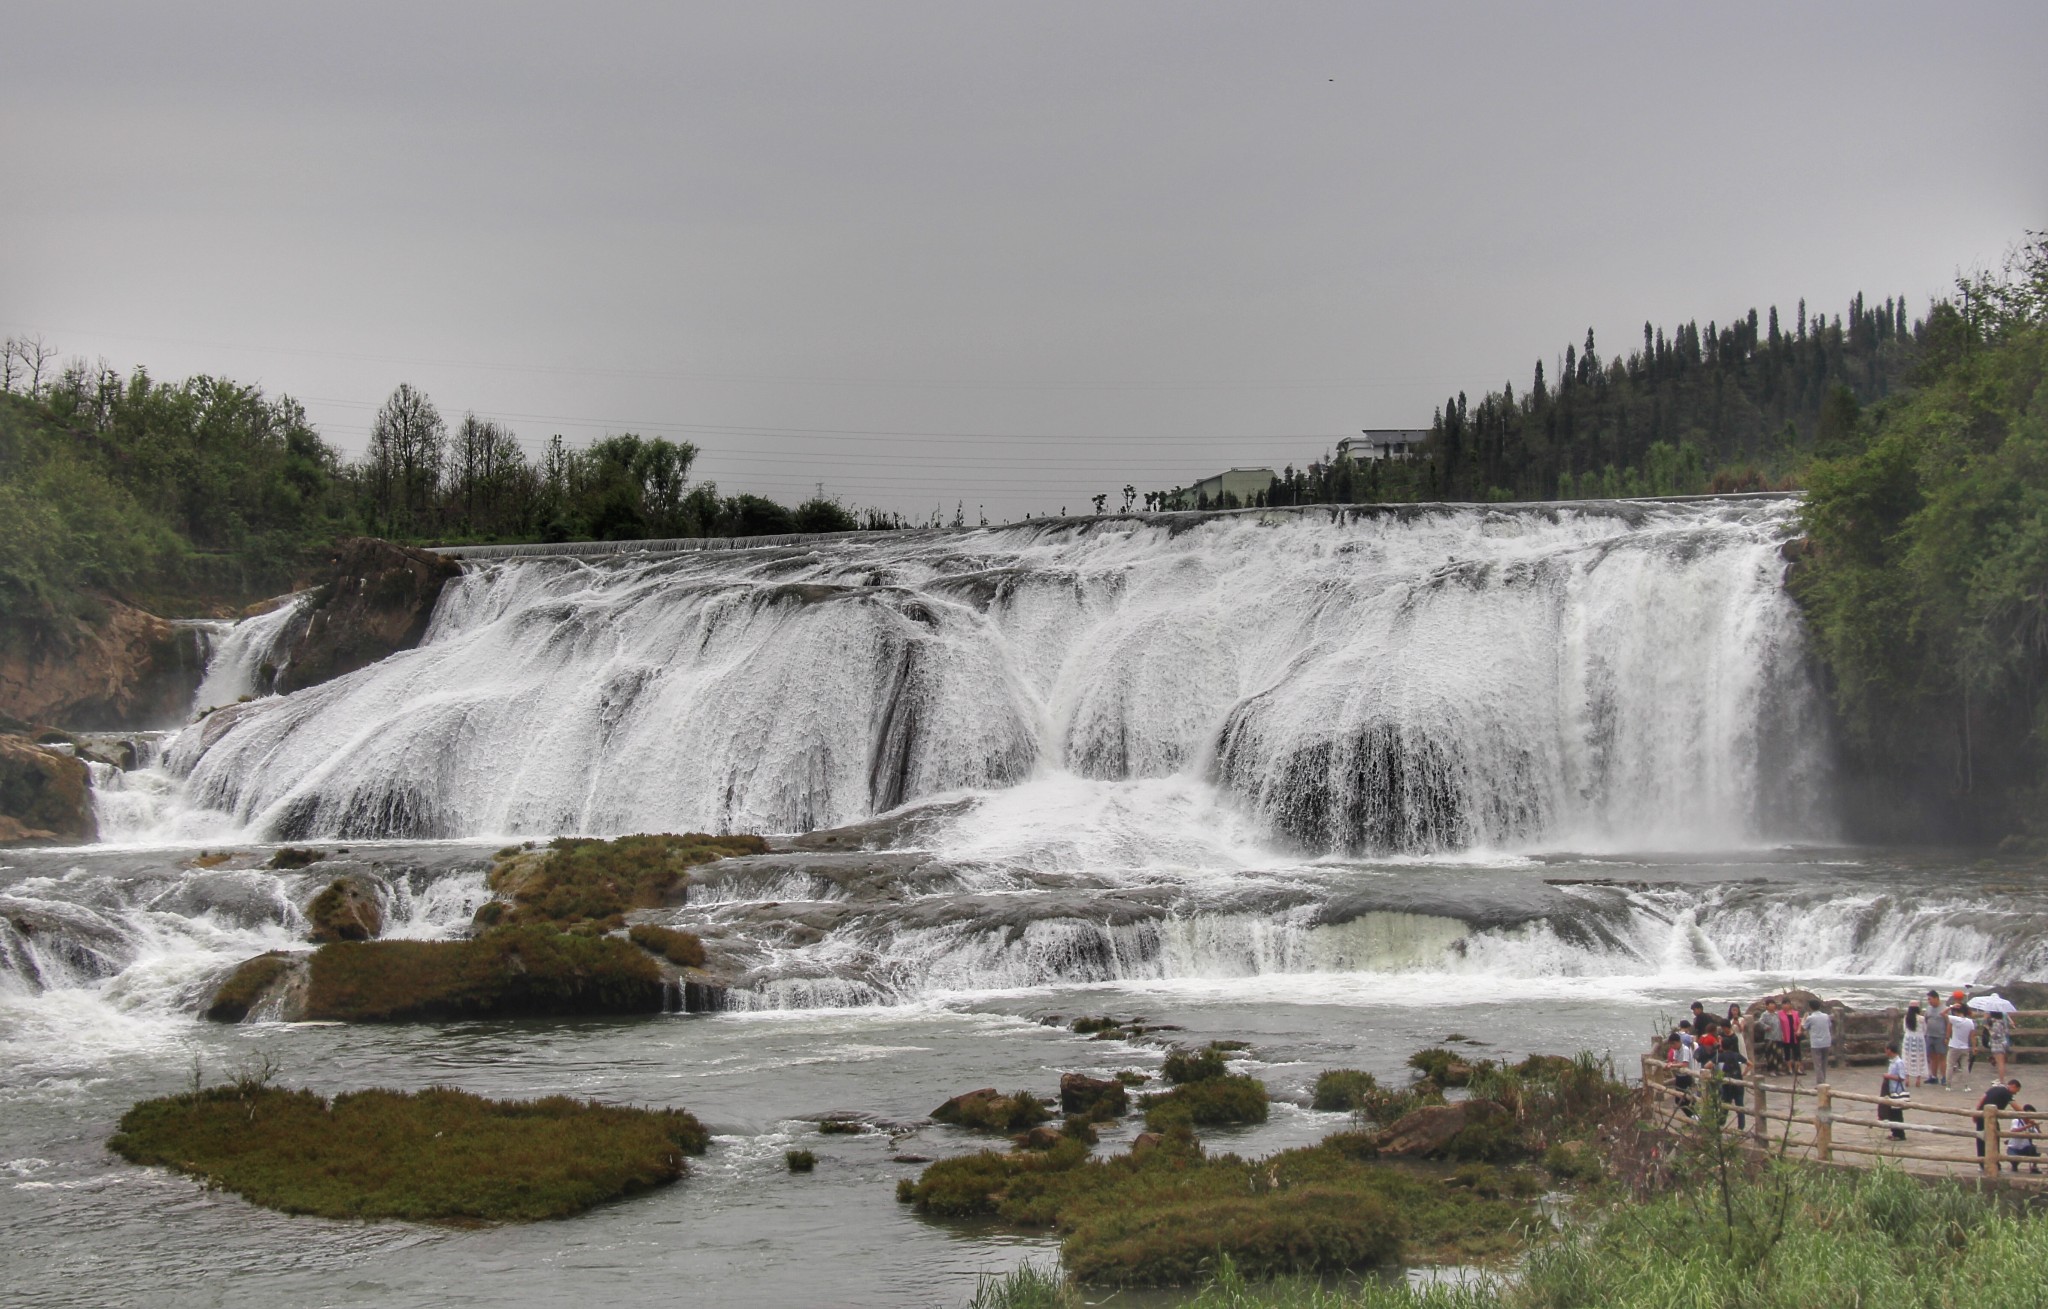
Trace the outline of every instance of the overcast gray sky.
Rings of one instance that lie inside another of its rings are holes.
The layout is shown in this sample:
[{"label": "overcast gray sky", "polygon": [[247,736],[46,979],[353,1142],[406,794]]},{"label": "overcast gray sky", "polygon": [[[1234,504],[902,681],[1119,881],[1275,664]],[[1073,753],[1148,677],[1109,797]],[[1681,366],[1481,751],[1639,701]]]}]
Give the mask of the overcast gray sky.
[{"label": "overcast gray sky", "polygon": [[2048,219],[2048,5],[1113,4],[373,5],[5,3],[0,3],[0,328],[169,377],[213,371],[299,396],[337,445],[360,451],[374,407],[402,379],[426,389],[451,420],[468,410],[507,420],[528,448],[628,429],[692,439],[719,487],[800,499],[818,483],[852,504],[1005,518],[1084,505],[1094,491],[1172,486],[1231,464],[1306,462],[1358,427],[1423,425],[1446,394],[1517,383],[1593,325],[1609,352],[1638,340],[1643,320],[1720,319],[1773,302],[1838,312],[1851,294],[1907,295],[1916,307]]}]

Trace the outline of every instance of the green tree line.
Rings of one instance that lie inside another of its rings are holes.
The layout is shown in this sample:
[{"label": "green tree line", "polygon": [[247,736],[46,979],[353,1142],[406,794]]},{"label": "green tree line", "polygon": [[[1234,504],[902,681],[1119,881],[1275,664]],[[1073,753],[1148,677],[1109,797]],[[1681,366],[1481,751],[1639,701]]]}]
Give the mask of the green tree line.
[{"label": "green tree line", "polygon": [[691,443],[622,432],[576,449],[555,435],[530,459],[513,431],[470,413],[451,425],[419,389],[400,384],[378,411],[364,456],[347,460],[315,430],[297,401],[208,375],[163,383],[141,368],[127,375],[78,361],[60,367],[40,340],[10,339],[0,346],[0,642],[64,639],[74,620],[91,620],[107,596],[171,614],[250,602],[282,590],[341,535],[372,534],[410,542],[612,540],[882,529],[904,526],[900,519],[873,510],[857,513],[821,494],[793,507],[753,494],[724,495],[714,483],[691,480],[698,451]]}]

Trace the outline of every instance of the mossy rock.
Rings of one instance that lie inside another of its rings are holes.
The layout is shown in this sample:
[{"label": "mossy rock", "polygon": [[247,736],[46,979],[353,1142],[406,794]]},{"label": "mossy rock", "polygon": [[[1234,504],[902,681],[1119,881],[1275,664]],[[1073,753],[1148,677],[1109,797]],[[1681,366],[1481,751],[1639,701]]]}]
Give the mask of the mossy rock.
[{"label": "mossy rock", "polygon": [[982,1088],[950,1099],[932,1112],[932,1118],[938,1122],[985,1131],[1007,1133],[1021,1132],[1046,1121],[1052,1116],[1046,1103],[1028,1091],[1018,1091],[1004,1097],[993,1088]]},{"label": "mossy rock", "polygon": [[636,924],[629,929],[629,938],[633,943],[679,967],[702,968],[707,957],[701,939],[692,933],[656,925]]},{"label": "mossy rock", "polygon": [[489,887],[503,900],[488,906],[488,925],[546,923],[564,927],[587,922],[615,928],[629,911],[661,907],[687,879],[688,869],[726,857],[764,853],[767,845],[761,837],[748,835],[721,836],[693,833],[632,835],[609,840],[564,837],[537,851],[514,846],[500,852],[486,876]]},{"label": "mossy rock", "polygon": [[309,939],[317,943],[370,940],[380,936],[383,924],[383,903],[373,884],[355,875],[345,875],[334,880],[313,899],[305,914],[311,929]]},{"label": "mossy rock", "polygon": [[684,1174],[684,1155],[704,1152],[709,1133],[686,1111],[624,1108],[559,1097],[524,1102],[494,1101],[448,1087],[418,1091],[366,1090],[333,1097],[245,1082],[142,1102],[126,1113],[108,1147],[132,1163],[167,1167],[281,1212],[354,1220],[392,1219],[446,1223],[513,1222],[566,1217],[604,1202],[672,1182]]},{"label": "mossy rock", "polygon": [[666,989],[658,967],[641,949],[616,938],[574,935],[544,926],[498,928],[473,940],[340,942],[315,951],[310,962],[306,1014],[309,1019],[360,1022],[657,1013],[664,1008]]},{"label": "mossy rock", "polygon": [[216,991],[202,1015],[208,1021],[239,1024],[267,996],[275,985],[294,969],[299,958],[283,952],[270,952],[245,961],[232,972]]},{"label": "mossy rock", "polygon": [[1120,1116],[1129,1109],[1129,1092],[1124,1083],[1114,1078],[1100,1079],[1077,1073],[1062,1074],[1060,1085],[1060,1104],[1062,1112],[1070,1116],[1104,1118]]}]

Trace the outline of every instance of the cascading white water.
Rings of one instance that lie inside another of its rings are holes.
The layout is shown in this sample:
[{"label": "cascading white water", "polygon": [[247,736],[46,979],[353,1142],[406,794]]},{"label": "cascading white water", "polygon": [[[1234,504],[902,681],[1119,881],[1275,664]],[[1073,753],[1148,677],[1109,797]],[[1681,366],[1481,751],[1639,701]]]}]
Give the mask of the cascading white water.
[{"label": "cascading white water", "polygon": [[[445,593],[423,645],[320,687],[225,708],[182,732],[166,755],[185,792],[165,822],[188,836],[206,825],[285,838],[497,835],[692,829],[791,832],[849,823],[932,795],[1014,791],[1066,807],[1076,784],[1099,790],[1176,777],[1247,839],[1314,853],[1496,848],[1729,846],[1827,835],[1820,721],[1777,548],[1796,530],[1788,499],[1675,504],[1351,510],[1034,524],[959,533],[867,536],[729,552],[601,559],[520,558],[476,564]],[[1103,838],[1131,844],[1186,835],[1142,826]],[[1126,823],[1158,807],[1108,805]]]}]

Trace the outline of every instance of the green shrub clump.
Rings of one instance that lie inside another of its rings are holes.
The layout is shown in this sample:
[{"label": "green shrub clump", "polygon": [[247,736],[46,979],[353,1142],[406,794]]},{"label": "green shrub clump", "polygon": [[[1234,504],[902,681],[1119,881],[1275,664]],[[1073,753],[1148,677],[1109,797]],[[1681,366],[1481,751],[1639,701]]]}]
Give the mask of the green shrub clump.
[{"label": "green shrub clump", "polygon": [[561,837],[541,851],[518,850],[495,861],[486,879],[492,890],[510,901],[495,912],[495,920],[515,924],[544,922],[566,927],[587,921],[616,928],[630,909],[660,907],[671,890],[686,879],[689,868],[730,856],[760,854],[767,849],[762,837],[748,835],[718,836],[695,833],[683,835],[643,834],[607,840]]},{"label": "green shrub clump", "polygon": [[1319,1074],[1314,1084],[1312,1096],[1312,1107],[1318,1111],[1331,1112],[1347,1112],[1359,1110],[1363,1103],[1380,1092],[1379,1082],[1371,1073],[1352,1069],[1330,1069]]},{"label": "green shrub clump", "polygon": [[790,1149],[785,1152],[785,1161],[788,1171],[793,1173],[814,1171],[816,1164],[815,1153],[807,1149]]},{"label": "green shrub clump", "polygon": [[629,939],[636,945],[681,967],[701,968],[705,962],[706,955],[701,939],[692,933],[655,925],[640,924],[629,928]]},{"label": "green shrub clump", "polygon": [[658,968],[642,951],[619,939],[566,934],[544,926],[498,928],[470,941],[398,941],[342,942],[321,947],[311,958],[306,1013],[310,1019],[364,1022],[662,1012],[666,993]]},{"label": "green shrub clump", "polygon": [[1180,1085],[1222,1077],[1228,1074],[1228,1057],[1249,1048],[1246,1043],[1238,1041],[1213,1041],[1200,1051],[1177,1048],[1169,1053],[1162,1067],[1162,1076],[1169,1084]]},{"label": "green shrub clump", "polygon": [[1042,1153],[1011,1156],[989,1152],[936,1162],[900,1194],[923,1213],[950,1216],[992,1216],[1024,1226],[1056,1226],[1063,1235],[1062,1259],[1070,1274],[1085,1282],[1134,1286],[1191,1285],[1223,1254],[1250,1276],[1339,1273],[1416,1260],[1475,1261],[1515,1249],[1518,1226],[1530,1212],[1520,1203],[1468,1187],[1447,1187],[1432,1177],[1367,1161],[1345,1139],[1328,1142],[1250,1162],[1233,1155],[1205,1158],[1196,1145],[1092,1160],[1078,1143]]},{"label": "green shrub clump", "polygon": [[1051,1116],[1049,1104],[1028,1091],[1018,1091],[1003,1097],[991,1087],[957,1096],[933,1111],[932,1118],[938,1122],[985,1131],[1008,1133],[1020,1132],[1047,1121]]},{"label": "green shrub clump", "polygon": [[1172,1090],[1146,1098],[1145,1120],[1147,1127],[1159,1132],[1174,1126],[1240,1126],[1265,1122],[1269,1112],[1269,1097],[1265,1084],[1255,1077],[1226,1074],[1183,1083]]},{"label": "green shrub clump", "polygon": [[124,1115],[108,1147],[132,1163],[168,1167],[282,1212],[351,1219],[396,1219],[431,1222],[524,1221],[570,1216],[603,1202],[672,1182],[684,1173],[684,1154],[702,1154],[709,1134],[688,1112],[611,1107],[561,1096],[523,1102],[495,1101],[446,1087],[416,1093],[367,1089],[333,1098],[246,1081],[138,1103]]},{"label": "green shrub clump", "polygon": [[240,1023],[269,988],[292,966],[292,956],[282,952],[269,952],[246,961],[237,967],[219,987],[203,1016],[210,1021],[232,1023]]}]

